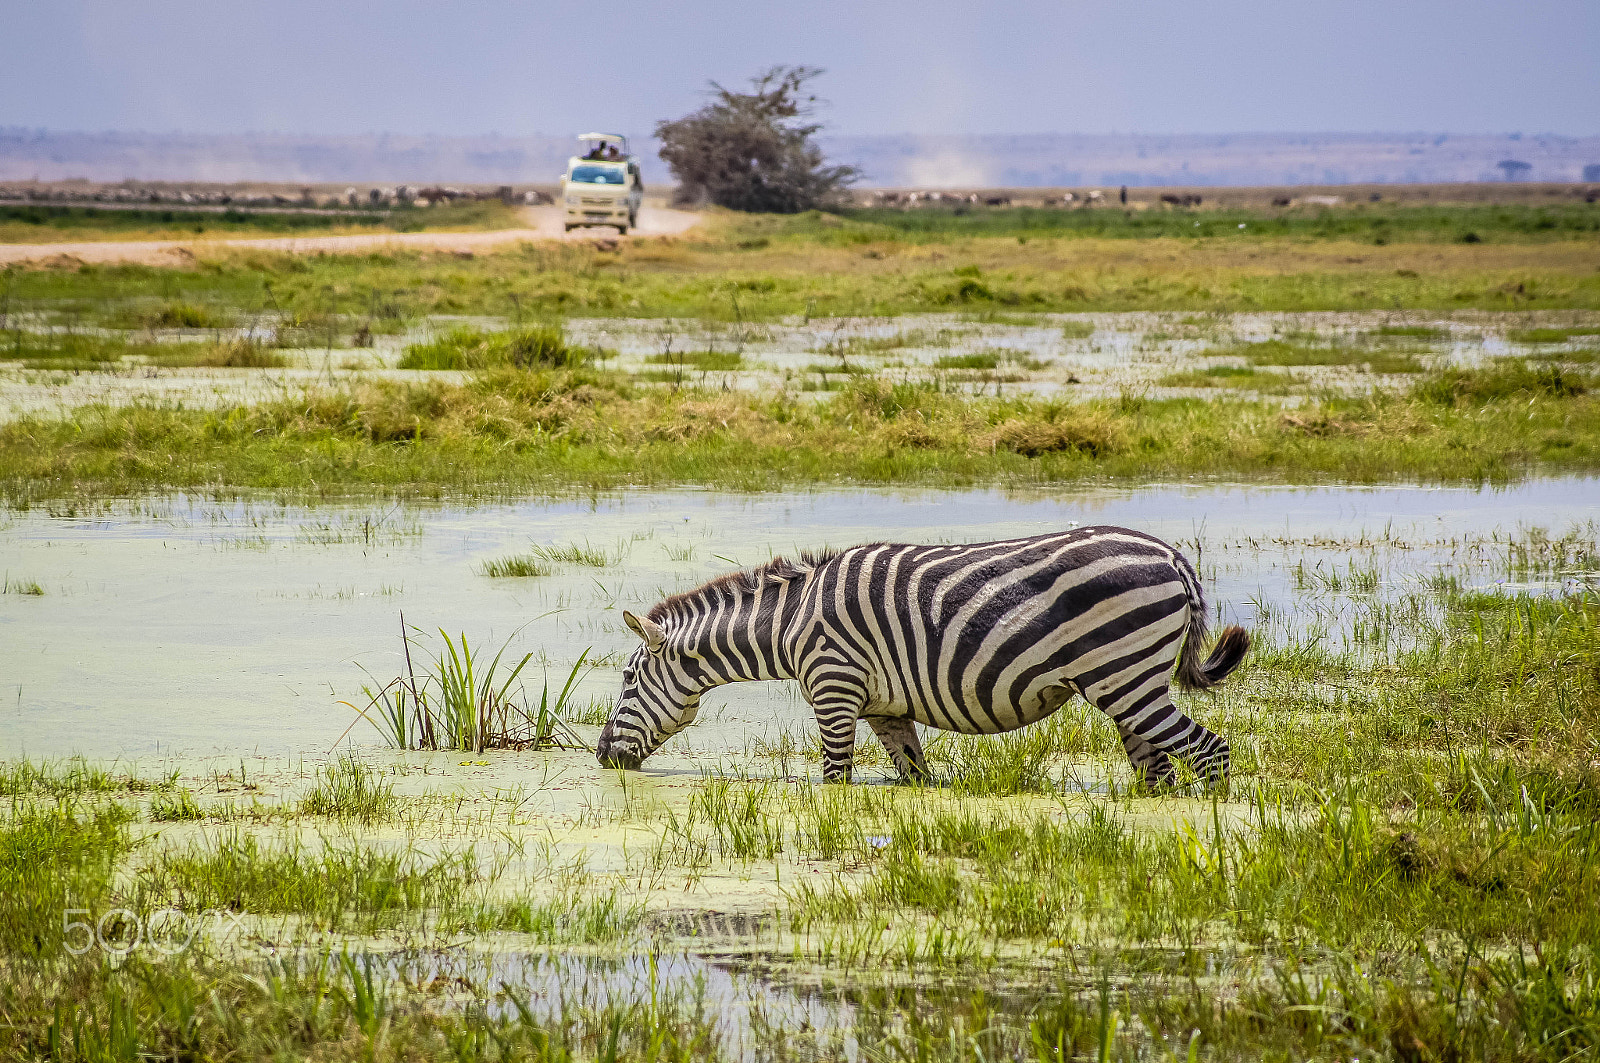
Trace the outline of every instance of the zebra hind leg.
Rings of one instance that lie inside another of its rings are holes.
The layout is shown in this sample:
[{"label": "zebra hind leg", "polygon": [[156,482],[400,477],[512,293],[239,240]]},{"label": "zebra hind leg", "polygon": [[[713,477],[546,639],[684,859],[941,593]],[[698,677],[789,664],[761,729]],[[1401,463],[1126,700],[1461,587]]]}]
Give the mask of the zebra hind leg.
[{"label": "zebra hind leg", "polygon": [[1122,714],[1112,714],[1120,732],[1125,750],[1143,789],[1148,791],[1172,785],[1176,778],[1174,757],[1183,759],[1199,778],[1212,785],[1225,782],[1230,772],[1230,747],[1226,740],[1186,715],[1164,693],[1144,708]]},{"label": "zebra hind leg", "polygon": [[931,776],[927,768],[922,746],[913,721],[903,718],[872,717],[867,721],[894,763],[902,781],[928,780]]},{"label": "zebra hind leg", "polygon": [[1167,753],[1158,749],[1138,733],[1119,729],[1122,743],[1133,769],[1137,788],[1147,794],[1171,786],[1176,777],[1175,766]]}]

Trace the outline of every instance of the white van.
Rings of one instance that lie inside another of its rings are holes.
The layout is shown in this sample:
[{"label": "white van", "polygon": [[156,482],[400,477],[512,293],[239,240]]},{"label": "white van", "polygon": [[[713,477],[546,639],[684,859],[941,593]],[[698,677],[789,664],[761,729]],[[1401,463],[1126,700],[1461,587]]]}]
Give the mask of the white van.
[{"label": "white van", "polygon": [[614,226],[621,234],[636,226],[643,193],[642,178],[637,160],[628,152],[626,138],[616,134],[588,133],[578,137],[589,147],[582,154],[571,156],[561,182],[566,231],[583,226]]}]

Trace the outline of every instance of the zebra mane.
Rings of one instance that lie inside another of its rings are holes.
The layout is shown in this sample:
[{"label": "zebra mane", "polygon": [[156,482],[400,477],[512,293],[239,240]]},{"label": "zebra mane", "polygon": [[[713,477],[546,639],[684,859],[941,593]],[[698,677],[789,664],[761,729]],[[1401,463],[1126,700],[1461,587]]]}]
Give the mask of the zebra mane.
[{"label": "zebra mane", "polygon": [[759,565],[717,577],[694,589],[668,597],[651,608],[646,616],[649,620],[660,623],[675,615],[686,605],[722,601],[735,601],[744,595],[753,593],[766,583],[802,578],[821,565],[836,557],[842,551],[826,547],[820,550],[801,550],[794,559],[779,556]]}]

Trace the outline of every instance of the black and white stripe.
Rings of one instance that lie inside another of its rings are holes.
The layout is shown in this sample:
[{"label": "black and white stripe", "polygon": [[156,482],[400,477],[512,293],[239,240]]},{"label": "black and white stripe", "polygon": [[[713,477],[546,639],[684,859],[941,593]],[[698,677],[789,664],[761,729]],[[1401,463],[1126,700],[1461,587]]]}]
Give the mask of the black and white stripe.
[{"label": "black and white stripe", "polygon": [[993,735],[1041,720],[1079,693],[1116,723],[1134,770],[1150,785],[1173,777],[1172,757],[1183,757],[1201,776],[1219,780],[1229,773],[1229,744],[1179,710],[1169,697],[1170,678],[1191,689],[1213,686],[1242,661],[1251,641],[1243,628],[1228,627],[1207,660],[1200,659],[1207,626],[1202,587],[1187,559],[1162,541],[1129,529],[1103,526],[984,544],[940,546],[876,543],[770,563],[717,579],[656,605],[644,619],[626,612],[628,626],[644,640],[624,669],[622,695],[601,736],[597,752],[603,764],[633,768],[695,718],[703,691],[731,682],[795,678],[816,713],[823,740],[825,778],[849,779],[858,720],[866,719],[904,776],[927,773],[914,723],[964,733]]}]

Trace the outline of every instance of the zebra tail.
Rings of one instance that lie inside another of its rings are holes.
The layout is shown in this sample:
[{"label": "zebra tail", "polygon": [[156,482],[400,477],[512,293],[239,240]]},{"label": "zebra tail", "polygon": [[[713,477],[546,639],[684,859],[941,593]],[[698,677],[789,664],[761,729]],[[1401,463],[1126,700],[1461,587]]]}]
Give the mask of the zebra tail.
[{"label": "zebra tail", "polygon": [[1208,657],[1202,662],[1201,655],[1208,629],[1205,600],[1199,579],[1185,558],[1177,554],[1176,561],[1188,595],[1190,614],[1187,631],[1176,674],[1177,683],[1185,689],[1202,690],[1217,685],[1242,662],[1251,645],[1251,637],[1245,629],[1236,625],[1224,629]]}]

